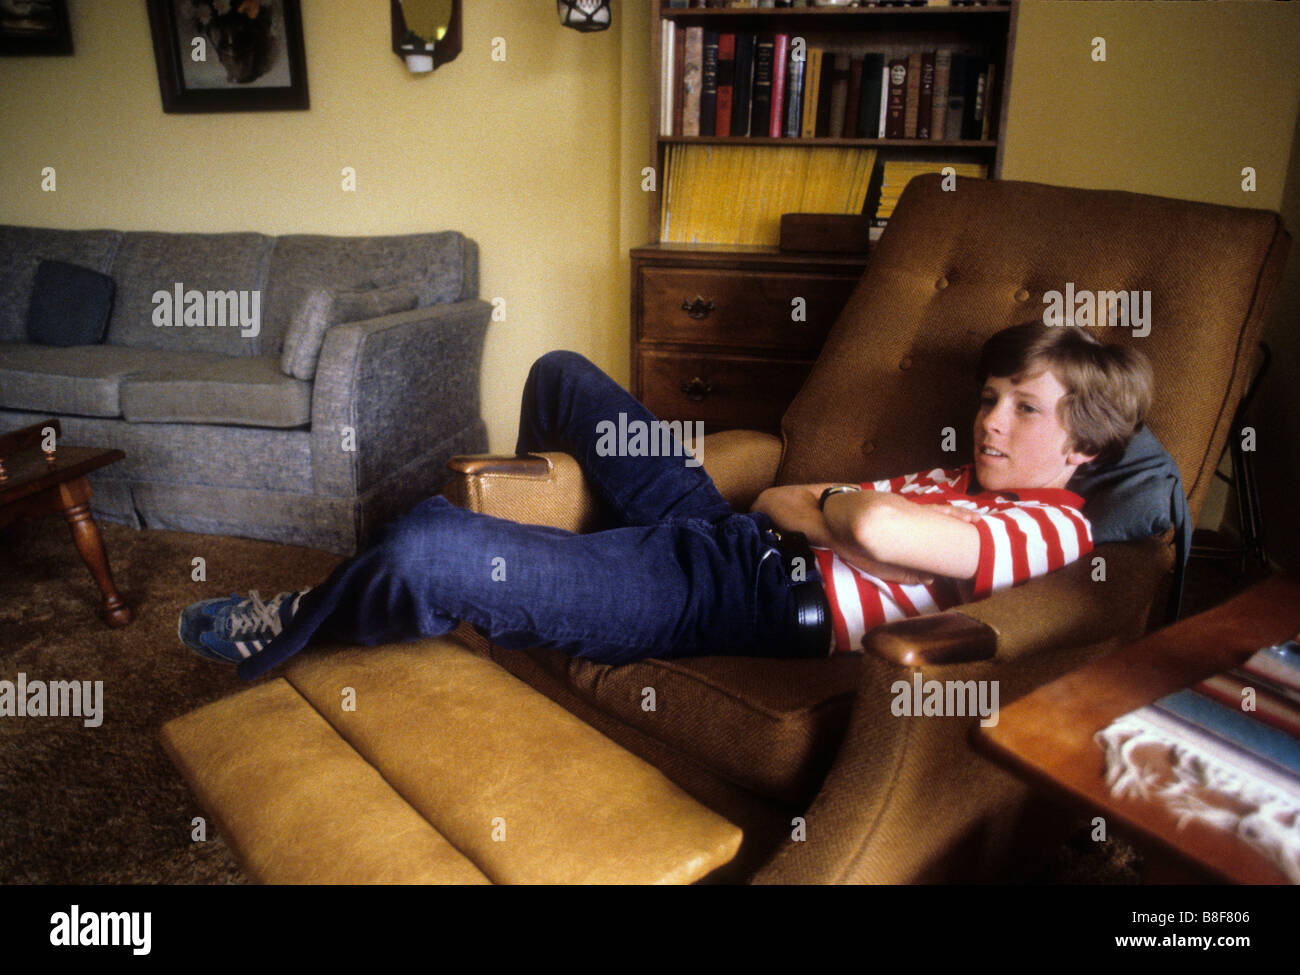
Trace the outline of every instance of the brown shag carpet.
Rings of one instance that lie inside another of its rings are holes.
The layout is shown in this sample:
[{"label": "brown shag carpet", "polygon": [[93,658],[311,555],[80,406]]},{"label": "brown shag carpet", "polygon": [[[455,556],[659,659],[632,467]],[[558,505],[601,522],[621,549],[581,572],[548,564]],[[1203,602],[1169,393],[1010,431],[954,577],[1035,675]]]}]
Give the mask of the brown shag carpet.
[{"label": "brown shag carpet", "polygon": [[[209,821],[205,842],[192,842],[192,818],[203,815],[158,742],[158,729],[169,719],[245,687],[232,668],[204,660],[182,646],[176,634],[179,610],[200,599],[257,589],[265,596],[318,583],[340,559],[322,551],[256,541],[100,524],[115,583],[135,615],[129,626],[111,630],[96,616],[101,597],[61,518],[15,523],[0,531],[0,680],[103,680],[101,726],[88,728],[80,717],[7,717],[0,720],[0,883],[79,884],[124,883],[242,883],[245,879],[231,853]],[[206,561],[206,582],[191,580],[196,555]]]},{"label": "brown shag carpet", "polygon": [[[246,687],[231,668],[199,658],[180,644],[176,631],[179,610],[197,600],[257,589],[266,596],[320,582],[340,559],[322,551],[265,542],[100,524],[117,588],[136,615],[128,627],[110,630],[96,616],[101,597],[60,519],[48,518],[0,529],[0,680],[103,680],[103,722],[90,728],[78,717],[9,717],[0,719],[0,884],[244,883],[247,878],[210,822],[205,842],[191,840],[192,819],[203,814],[158,742],[158,730],[165,721]],[[1008,879],[1036,884],[1129,884],[1139,880],[1142,858],[1121,839],[1092,844],[1084,820],[1074,824],[1074,836],[1037,870]],[[1209,608],[1263,575],[1258,569],[1244,576],[1218,564],[1193,561],[1189,574],[1185,615]],[[196,555],[206,561],[206,581],[191,579]]]}]

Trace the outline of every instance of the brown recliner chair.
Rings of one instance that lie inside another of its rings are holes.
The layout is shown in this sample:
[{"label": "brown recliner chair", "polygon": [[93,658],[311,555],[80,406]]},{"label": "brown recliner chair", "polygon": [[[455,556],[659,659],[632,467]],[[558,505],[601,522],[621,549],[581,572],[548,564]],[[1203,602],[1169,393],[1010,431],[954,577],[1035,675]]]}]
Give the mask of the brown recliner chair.
[{"label": "brown recliner chair", "polygon": [[[498,662],[664,770],[692,794],[745,828],[746,842],[730,876],[765,882],[889,882],[992,875],[1026,789],[972,750],[966,741],[976,719],[893,716],[893,682],[912,677],[911,663],[938,680],[997,680],[1003,704],[1160,624],[1175,554],[1168,535],[1098,548],[1106,578],[1099,582],[1092,559],[942,615],[883,626],[869,634],[870,653],[860,660],[796,661],[715,658],[648,662],[615,669],[540,650],[520,655],[478,643]],[[1179,465],[1194,521],[1218,463],[1290,241],[1276,214],[1109,191],[1089,191],[1018,182],[961,180],[947,193],[936,175],[913,180],[806,384],[782,420],[782,438],[735,431],[705,439],[705,466],[733,505],[742,511],[769,484],[868,480],[958,463],[941,449],[944,427],[954,427],[969,459],[976,355],[985,338],[1005,326],[1043,316],[1045,291],[1150,290],[1151,334],[1138,339],[1119,328],[1092,330],[1104,341],[1133,341],[1153,361],[1157,396],[1148,424]],[[599,526],[599,512],[571,459],[548,455],[547,461],[455,459],[462,503],[493,514],[582,530]],[[652,713],[639,708],[641,688],[655,686],[660,706]]]},{"label": "brown recliner chair", "polygon": [[[1091,559],[937,617],[895,623],[872,631],[868,654],[813,661],[728,658],[653,660],[617,668],[567,658],[553,651],[502,651],[465,626],[456,636],[665,774],[675,785],[744,830],[739,851],[711,878],[755,882],[898,882],[997,876],[1028,789],[972,751],[967,740],[976,717],[900,717],[891,713],[892,685],[921,665],[926,679],[999,681],[1001,704],[1135,637],[1156,622],[1175,557],[1169,534],[1098,548],[1106,581],[1096,581]],[[1042,295],[1049,290],[1150,290],[1154,312],[1150,335],[1140,340],[1156,371],[1157,399],[1148,423],[1178,463],[1194,516],[1203,501],[1243,390],[1267,306],[1282,270],[1289,239],[1275,214],[1115,192],[964,179],[946,193],[937,176],[911,182],[859,286],[836,324],[809,380],[783,419],[782,437],[733,430],[706,439],[704,464],[733,505],[743,509],[769,484],[878,478],[960,462],[941,448],[944,427],[956,428],[969,456],[975,355],[990,333],[1043,314]],[[330,812],[328,831],[279,847],[270,860],[303,863],[348,840],[347,811],[301,781],[290,799],[276,783],[291,769],[355,748],[368,768],[345,756],[349,783],[371,778],[391,785],[400,798],[374,793],[386,809],[420,791],[442,742],[414,716],[410,686],[426,666],[417,653],[346,649],[305,652],[288,663],[275,691],[302,718],[303,732],[278,732],[264,754],[277,770],[252,789],[203,760],[201,726],[170,735],[168,746],[205,804],[219,809],[246,863],[271,810],[277,822],[316,823],[299,806]],[[603,520],[575,462],[562,454],[523,458],[460,458],[450,496],[469,507],[518,520],[589,531]],[[365,720],[333,715],[339,686],[364,679]],[[383,820],[419,835],[418,817],[384,811]],[[539,745],[529,762],[561,761]],[[410,844],[395,833],[395,850],[410,858]],[[288,876],[326,879],[335,875],[306,870]],[[450,800],[437,813],[451,818],[460,808]],[[1099,336],[1119,341],[1118,327]]]}]

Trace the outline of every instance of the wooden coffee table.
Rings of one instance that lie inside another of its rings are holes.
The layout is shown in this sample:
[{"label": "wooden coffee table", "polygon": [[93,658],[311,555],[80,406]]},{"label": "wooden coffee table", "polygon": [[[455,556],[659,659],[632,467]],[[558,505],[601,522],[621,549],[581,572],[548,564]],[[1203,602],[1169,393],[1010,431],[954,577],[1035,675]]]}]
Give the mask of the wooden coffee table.
[{"label": "wooden coffee table", "polygon": [[129,623],[133,616],[114,586],[101,536],[89,506],[92,491],[85,474],[125,458],[124,451],[88,447],[61,447],[47,452],[41,449],[48,429],[53,428],[56,440],[61,433],[59,420],[51,419],[32,426],[0,435],[0,529],[21,518],[33,518],[62,513],[68,523],[74,543],[103,595],[102,614],[109,627],[121,627]]},{"label": "wooden coffee table", "polygon": [[1047,791],[1103,816],[1111,830],[1117,821],[1155,850],[1157,866],[1173,870],[1177,879],[1214,879],[1253,884],[1287,883],[1285,876],[1263,854],[1229,834],[1199,822],[1190,822],[1180,829],[1176,817],[1163,806],[1141,798],[1113,798],[1104,780],[1104,752],[1093,736],[1123,714],[1244,662],[1258,649],[1286,641],[1300,631],[1300,578],[1276,575],[1219,606],[1151,634],[1124,649],[1069,674],[1002,709],[997,726],[975,729],[975,747]]}]

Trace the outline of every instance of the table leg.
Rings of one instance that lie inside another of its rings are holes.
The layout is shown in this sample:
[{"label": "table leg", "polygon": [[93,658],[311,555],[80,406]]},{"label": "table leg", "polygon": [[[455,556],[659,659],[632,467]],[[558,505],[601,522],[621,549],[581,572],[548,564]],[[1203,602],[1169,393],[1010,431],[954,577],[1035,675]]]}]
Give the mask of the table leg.
[{"label": "table leg", "polygon": [[102,607],[105,620],[110,627],[122,627],[131,622],[132,614],[114,586],[101,536],[90,510],[89,502],[91,491],[88,481],[83,477],[60,486],[60,496],[63,503],[63,513],[68,525],[75,545],[104,597]]}]

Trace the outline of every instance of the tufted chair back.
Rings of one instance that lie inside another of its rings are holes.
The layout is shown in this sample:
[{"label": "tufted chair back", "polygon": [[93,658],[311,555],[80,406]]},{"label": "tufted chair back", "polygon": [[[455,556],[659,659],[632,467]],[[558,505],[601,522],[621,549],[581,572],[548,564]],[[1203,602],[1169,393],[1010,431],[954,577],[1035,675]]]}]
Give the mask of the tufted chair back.
[{"label": "tufted chair back", "polygon": [[[1064,188],[1024,182],[958,179],[954,190],[944,192],[938,174],[912,179],[857,288],[833,328],[813,372],[782,420],[785,448],[777,483],[878,478],[969,461],[977,391],[973,374],[980,346],[996,330],[1043,316],[1047,292],[1150,291],[1150,332],[1140,338],[1132,326],[1089,328],[1103,342],[1130,342],[1147,354],[1154,369],[1157,393],[1148,424],[1178,463],[1194,518],[1200,508],[1248,378],[1269,298],[1281,275],[1289,239],[1275,213],[1118,192]],[[956,431],[956,452],[943,450],[948,427]]]}]

